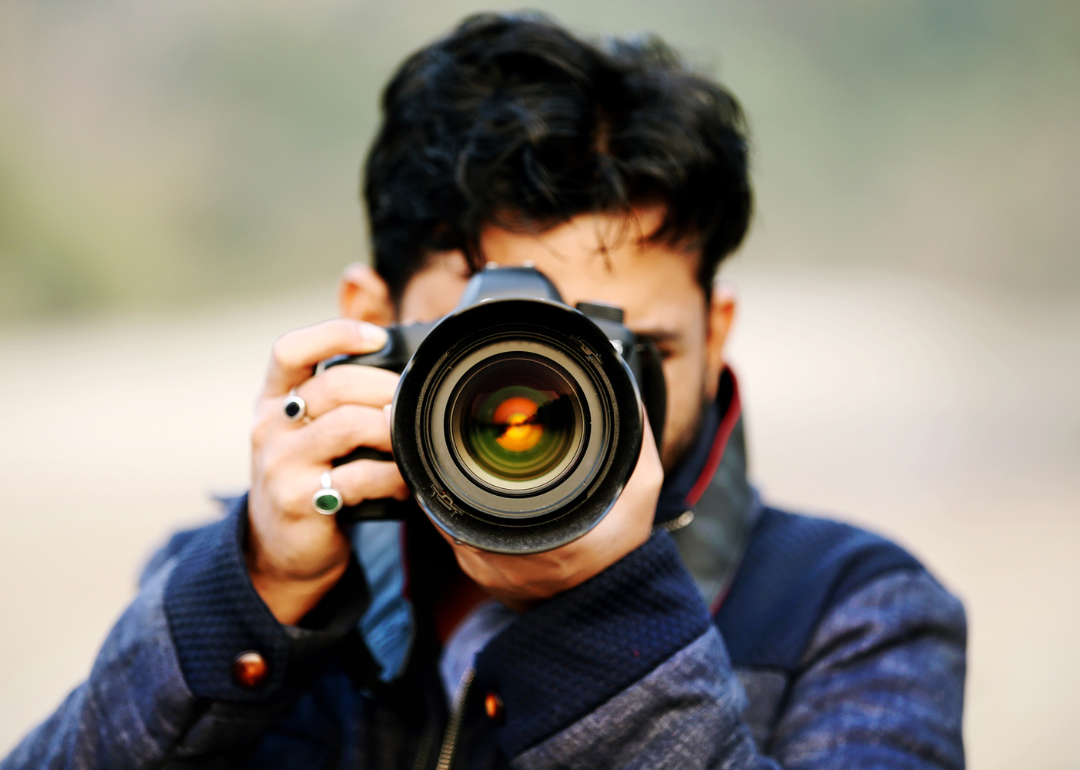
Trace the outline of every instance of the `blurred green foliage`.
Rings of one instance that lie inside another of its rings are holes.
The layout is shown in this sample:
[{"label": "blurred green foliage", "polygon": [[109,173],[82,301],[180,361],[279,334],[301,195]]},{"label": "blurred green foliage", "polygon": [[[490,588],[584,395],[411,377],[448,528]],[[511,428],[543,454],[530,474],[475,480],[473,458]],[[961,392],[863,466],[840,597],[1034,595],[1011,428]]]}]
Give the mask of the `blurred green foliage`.
[{"label": "blurred green foliage", "polygon": [[[480,7],[464,2],[334,3],[97,2],[93,4],[10,0],[0,5],[0,322],[66,314],[193,306],[234,296],[329,283],[346,262],[365,257],[364,227],[358,201],[359,167],[377,120],[377,93],[402,58]],[[1080,290],[1080,216],[1080,3],[839,2],[561,2],[532,3],[585,34],[655,31],[733,88],[749,113],[754,134],[759,216],[743,258],[762,264],[865,266],[1070,299]]]}]

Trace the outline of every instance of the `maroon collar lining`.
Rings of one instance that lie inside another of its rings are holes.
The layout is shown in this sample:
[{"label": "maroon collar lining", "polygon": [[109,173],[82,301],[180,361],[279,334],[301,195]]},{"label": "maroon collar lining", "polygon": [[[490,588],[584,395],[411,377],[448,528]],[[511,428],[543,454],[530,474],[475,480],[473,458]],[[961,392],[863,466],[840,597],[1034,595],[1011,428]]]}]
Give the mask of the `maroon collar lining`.
[{"label": "maroon collar lining", "polygon": [[741,403],[737,378],[729,367],[727,373],[732,383],[732,394],[726,411],[720,423],[707,459],[701,473],[686,497],[686,504],[690,508],[697,504],[712,480],[719,466],[728,442],[741,413]]}]

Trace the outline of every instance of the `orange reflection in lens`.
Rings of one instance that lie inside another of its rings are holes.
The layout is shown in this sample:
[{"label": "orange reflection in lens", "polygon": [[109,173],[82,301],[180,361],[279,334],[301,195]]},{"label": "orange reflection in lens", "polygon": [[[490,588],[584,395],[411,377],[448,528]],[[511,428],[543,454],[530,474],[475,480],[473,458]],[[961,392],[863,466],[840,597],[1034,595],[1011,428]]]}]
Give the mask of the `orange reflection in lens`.
[{"label": "orange reflection in lens", "polygon": [[516,452],[528,451],[537,445],[543,436],[543,427],[530,421],[535,417],[538,407],[531,399],[518,396],[507,399],[494,410],[493,419],[496,424],[506,426],[502,433],[496,438],[496,442],[505,449]]}]

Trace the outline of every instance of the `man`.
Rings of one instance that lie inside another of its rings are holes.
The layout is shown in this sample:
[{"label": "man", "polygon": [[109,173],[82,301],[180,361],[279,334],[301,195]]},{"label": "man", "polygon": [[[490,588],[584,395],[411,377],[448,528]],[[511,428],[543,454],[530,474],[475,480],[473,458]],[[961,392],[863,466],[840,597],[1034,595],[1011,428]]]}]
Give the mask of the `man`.
[{"label": "man", "polygon": [[[739,106],[724,89],[689,72],[656,40],[589,45],[535,16],[480,16],[408,59],[385,90],[383,126],[369,157],[365,190],[374,246],[374,270],[356,264],[346,271],[339,294],[342,319],[290,333],[276,343],[253,429],[252,487],[221,522],[176,537],[147,568],[141,592],[105,643],[89,679],[4,762],[3,767],[728,767],[960,767],[965,625],[962,609],[913,558],[884,540],[843,525],[781,512],[763,505],[746,481],[738,389],[722,358],[735,300],[712,282],[718,263],[743,240],[751,210],[745,133]],[[656,342],[662,356],[669,401],[660,452],[647,432],[636,467],[622,495],[597,527],[575,542],[546,553],[512,556],[488,553],[440,536],[422,517],[344,527],[313,508],[313,495],[332,487],[348,506],[379,497],[407,501],[410,494],[395,463],[365,458],[333,468],[332,461],[357,447],[391,450],[387,415],[398,375],[371,367],[341,366],[311,377],[314,364],[336,354],[378,351],[387,339],[382,325],[437,319],[455,307],[469,276],[485,264],[534,265],[554,282],[568,304],[597,299],[623,307],[627,326]]]}]

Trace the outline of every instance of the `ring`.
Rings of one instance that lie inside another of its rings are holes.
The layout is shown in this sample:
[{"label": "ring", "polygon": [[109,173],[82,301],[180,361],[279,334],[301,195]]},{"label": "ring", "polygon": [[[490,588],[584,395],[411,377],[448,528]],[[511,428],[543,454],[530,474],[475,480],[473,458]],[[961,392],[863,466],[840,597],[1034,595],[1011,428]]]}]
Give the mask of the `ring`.
[{"label": "ring", "polygon": [[342,508],[343,502],[341,495],[331,484],[331,476],[329,471],[322,473],[321,480],[322,488],[313,495],[312,504],[317,512],[324,515],[332,515]]},{"label": "ring", "polygon": [[306,417],[306,402],[296,393],[296,389],[292,388],[284,403],[283,408],[286,419],[293,422],[300,420]]}]

